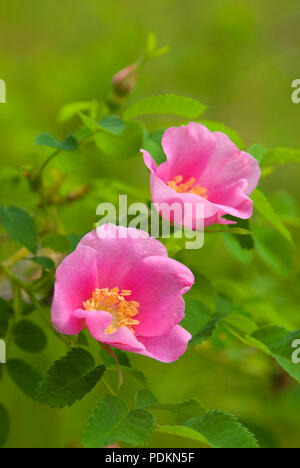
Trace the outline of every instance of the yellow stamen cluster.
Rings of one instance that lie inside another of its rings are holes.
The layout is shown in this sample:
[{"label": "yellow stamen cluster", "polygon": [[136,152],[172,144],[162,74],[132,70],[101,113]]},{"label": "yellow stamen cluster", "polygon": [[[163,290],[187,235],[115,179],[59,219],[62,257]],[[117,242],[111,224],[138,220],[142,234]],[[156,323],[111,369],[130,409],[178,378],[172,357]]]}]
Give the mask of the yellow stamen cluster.
[{"label": "yellow stamen cluster", "polygon": [[202,197],[206,199],[208,199],[207,194],[207,188],[203,187],[199,185],[194,185],[196,181],[197,180],[193,177],[183,184],[183,176],[179,175],[174,178],[174,180],[170,181],[167,183],[169,187],[173,189],[178,193],[191,193]]},{"label": "yellow stamen cluster", "polygon": [[122,290],[120,291],[118,287],[111,289],[106,288],[104,289],[96,289],[93,293],[92,298],[84,302],[83,304],[86,310],[91,311],[95,311],[100,310],[109,312],[113,318],[111,325],[105,330],[105,334],[109,335],[117,331],[119,327],[126,326],[133,334],[134,332],[133,326],[140,324],[138,320],[133,319],[139,312],[140,303],[133,301],[129,301],[125,298],[133,293],[129,290]]}]

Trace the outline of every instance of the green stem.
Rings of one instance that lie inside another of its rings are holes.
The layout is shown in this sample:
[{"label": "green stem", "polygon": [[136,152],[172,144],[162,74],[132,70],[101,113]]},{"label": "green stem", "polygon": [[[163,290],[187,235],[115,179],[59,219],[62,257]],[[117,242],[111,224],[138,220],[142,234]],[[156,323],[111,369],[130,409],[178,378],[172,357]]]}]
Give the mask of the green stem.
[{"label": "green stem", "polygon": [[116,394],[108,382],[102,377],[102,381],[107,388],[113,396],[117,396]]}]

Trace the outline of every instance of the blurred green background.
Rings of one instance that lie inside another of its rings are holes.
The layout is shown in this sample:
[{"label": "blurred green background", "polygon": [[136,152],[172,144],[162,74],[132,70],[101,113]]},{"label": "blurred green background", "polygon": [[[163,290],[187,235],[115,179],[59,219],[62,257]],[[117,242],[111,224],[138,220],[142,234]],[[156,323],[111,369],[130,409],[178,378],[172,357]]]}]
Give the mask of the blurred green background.
[{"label": "blurred green background", "polygon": [[[130,0],[65,0],[37,1],[6,0],[0,3],[0,29],[1,33],[0,76],[7,83],[7,104],[0,106],[1,149],[0,170],[4,175],[7,166],[36,165],[44,161],[45,153],[34,145],[35,135],[45,131],[61,137],[75,127],[58,123],[59,110],[68,102],[105,98],[110,88],[111,77],[120,69],[133,62],[143,50],[149,31],[157,34],[159,45],[170,45],[170,53],[147,64],[139,74],[137,89],[128,102],[151,95],[167,92],[195,97],[210,107],[204,118],[226,123],[240,134],[248,146],[259,142],[269,147],[282,146],[300,148],[299,121],[300,107],[291,102],[291,82],[299,77],[300,1],[266,0],[209,0],[154,0],[150,1]],[[254,432],[263,446],[300,447],[300,393],[299,386],[283,373],[271,359],[229,338],[218,330],[212,344],[205,344],[196,352],[189,351],[177,364],[165,365],[140,357],[132,357],[132,362],[148,376],[151,388],[162,401],[174,401],[196,396],[209,408],[231,411]],[[280,252],[280,259],[257,258],[257,254],[233,254],[228,241],[223,236],[209,237],[201,252],[186,253],[182,257],[199,276],[199,285],[204,303],[213,304],[217,290],[223,292],[234,291],[240,302],[247,306],[262,325],[275,315],[277,323],[289,329],[300,328],[299,305],[299,255],[272,234]],[[7,379],[0,380],[0,400],[9,408],[12,415],[12,426],[7,447],[79,447],[84,422],[103,390],[102,383],[83,402],[65,410],[53,410],[38,404],[26,397]],[[66,182],[70,186],[112,176],[148,194],[148,175],[140,156],[125,162],[112,161],[91,147],[88,153],[73,161],[64,156],[64,169],[69,177]],[[291,164],[278,169],[261,184],[273,201],[282,216],[297,219],[300,194],[298,166]],[[61,218],[65,231],[80,234],[92,228],[97,204],[114,196],[102,182],[96,192],[87,200],[61,209]],[[13,185],[3,177],[0,189],[1,204],[13,203],[28,209],[36,205],[35,195],[29,193],[26,180]],[[54,337],[49,339],[48,350],[38,357],[26,356],[27,361],[43,371],[66,350]],[[156,434],[151,441],[150,447],[196,446],[190,442]],[[127,376],[122,393],[130,405],[138,384]],[[151,118],[145,120],[150,128],[164,127],[165,121]],[[297,243],[297,222],[291,227]],[[167,416],[161,413],[159,421],[168,422]],[[21,356],[21,352],[13,348],[13,357]],[[8,254],[4,245],[1,249],[2,257]],[[60,163],[56,161],[51,167],[54,172]]]}]

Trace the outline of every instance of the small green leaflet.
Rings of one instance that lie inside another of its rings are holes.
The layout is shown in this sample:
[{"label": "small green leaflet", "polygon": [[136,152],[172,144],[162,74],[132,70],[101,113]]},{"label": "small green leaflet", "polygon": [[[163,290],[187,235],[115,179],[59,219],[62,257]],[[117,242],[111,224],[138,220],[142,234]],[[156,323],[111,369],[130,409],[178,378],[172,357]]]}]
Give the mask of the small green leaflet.
[{"label": "small green leaflet", "polygon": [[95,367],[95,362],[93,356],[85,350],[80,348],[74,348],[65,356],[54,363],[39,386],[36,398],[39,402],[47,404],[53,407],[61,407],[70,406],[81,399],[94,388],[104,373],[105,366],[101,366]]},{"label": "small green leaflet", "polygon": [[33,253],[36,253],[38,241],[36,228],[35,223],[31,217],[27,213],[21,209],[17,207],[12,206],[4,207],[0,205],[0,212],[1,222],[4,228],[10,237]]},{"label": "small green leaflet", "polygon": [[167,160],[163,150],[161,143],[161,136],[162,138],[161,132],[156,132],[150,133],[145,130],[144,133],[144,139],[142,149],[145,150],[150,153],[153,158],[158,166]]},{"label": "small green leaflet", "polygon": [[88,111],[92,117],[97,111],[98,105],[97,101],[77,101],[79,102],[74,102],[64,105],[60,111],[59,116],[58,118],[60,122],[65,122],[78,115],[79,112],[83,112]]},{"label": "small green leaflet", "polygon": [[261,215],[265,217],[274,228],[279,232],[293,245],[293,240],[291,234],[282,222],[278,215],[277,215],[269,201],[265,195],[260,190],[256,189],[253,193],[251,198],[252,198],[255,208],[259,211]]},{"label": "small green leaflet", "polygon": [[55,264],[51,258],[37,256],[35,257],[30,258],[30,260],[43,268],[47,270],[51,270],[55,268]]},{"label": "small green leaflet", "polygon": [[267,149],[264,145],[258,144],[254,144],[249,148],[247,152],[253,156],[258,162],[260,164],[263,162],[264,158],[268,151],[268,147]]},{"label": "small green leaflet", "polygon": [[27,320],[20,320],[13,328],[13,334],[14,340],[17,346],[21,349],[27,352],[32,353],[38,353],[44,350],[45,346],[46,348],[47,341],[45,333],[36,325],[32,322]]},{"label": "small green leaflet", "polygon": [[119,116],[113,115],[108,116],[99,122],[84,114],[78,113],[83,123],[89,130],[94,131],[102,131],[110,133],[116,135],[121,135],[125,129],[125,124]]},{"label": "small green leaflet", "polygon": [[258,330],[253,333],[252,337],[264,345],[281,367],[299,383],[300,383],[300,368],[299,364],[293,362],[292,358],[295,348],[292,347],[295,340],[300,340],[300,330],[292,332],[290,332],[282,328],[270,326]]},{"label": "small green leaflet", "polygon": [[73,151],[77,149],[78,147],[78,142],[77,138],[73,135],[71,134],[66,137],[62,142],[59,142],[56,138],[51,135],[47,133],[41,133],[36,137],[35,142],[37,146],[45,146],[53,148],[58,150],[69,151]]},{"label": "small green leaflet", "polygon": [[165,433],[174,435],[186,438],[200,442],[213,448],[259,448],[258,444],[254,436],[243,426],[237,421],[235,417],[227,413],[219,411],[210,411],[202,416],[193,418],[186,421],[183,425],[177,426],[159,426],[159,431]]},{"label": "small green leaflet", "polygon": [[192,335],[193,337],[190,343],[192,345],[200,344],[210,338],[216,327],[219,322],[233,311],[234,306],[231,302],[219,297],[217,301],[216,309],[216,313],[211,313],[209,309],[201,302],[193,299],[188,299],[186,302],[186,316],[182,324]]},{"label": "small green leaflet", "polygon": [[[229,227],[229,231],[231,231],[242,248],[242,249],[251,250],[254,248],[254,242],[250,226],[250,222],[249,220],[245,220],[234,218],[235,217],[226,216],[227,219],[235,220],[236,224],[230,224]],[[239,228],[240,230],[240,236],[239,233]]]},{"label": "small green leaflet", "polygon": [[0,403],[0,447],[2,447],[5,443],[6,442],[10,427],[10,424],[9,415],[5,407]]},{"label": "small green leaflet", "polygon": [[149,97],[134,104],[125,110],[123,117],[125,120],[147,114],[172,114],[184,117],[190,119],[195,119],[204,113],[207,107],[198,101],[194,99],[187,97],[169,94],[165,94]]},{"label": "small green leaflet", "polygon": [[147,444],[154,429],[155,422],[151,413],[143,409],[140,409],[130,412],[124,402],[118,398],[110,395],[105,395],[97,407],[92,414],[86,426],[83,438],[83,443],[86,448],[99,448],[107,446],[117,441],[121,441],[134,446],[143,446]]},{"label": "small green leaflet", "polygon": [[96,134],[93,138],[98,148],[104,153],[114,158],[119,159],[128,159],[139,154],[143,141],[143,127],[139,123],[134,121],[126,122],[126,127],[122,133],[118,135],[108,132],[100,132]]},{"label": "small green leaflet", "polygon": [[199,400],[192,398],[187,400],[174,403],[160,403],[149,389],[142,389],[137,392],[135,400],[136,408],[139,409],[145,409],[160,410],[169,412],[176,415],[180,422],[184,421],[192,417],[200,416],[207,412]]},{"label": "small green leaflet", "polygon": [[200,417],[191,419],[185,422],[184,426],[193,430],[205,438],[210,446],[214,448],[258,448],[258,444],[254,436],[231,415],[220,411],[211,411]]},{"label": "small green leaflet", "polygon": [[7,367],[9,375],[14,382],[20,389],[24,393],[28,396],[34,399],[35,397],[37,388],[42,378],[42,376],[30,365],[23,361],[16,359],[10,359],[7,363]]}]

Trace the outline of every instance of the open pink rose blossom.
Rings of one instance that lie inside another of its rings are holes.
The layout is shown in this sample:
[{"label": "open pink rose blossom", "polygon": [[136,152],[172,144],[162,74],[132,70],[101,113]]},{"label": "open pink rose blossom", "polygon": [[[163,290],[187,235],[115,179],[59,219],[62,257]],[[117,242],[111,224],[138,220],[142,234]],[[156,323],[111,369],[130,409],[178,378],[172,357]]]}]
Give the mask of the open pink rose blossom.
[{"label": "open pink rose blossom", "polygon": [[87,326],[94,339],[120,349],[144,355],[166,363],[174,361],[185,352],[191,335],[178,324],[184,318],[185,304],[182,296],[190,289],[194,282],[193,274],[187,267],[169,257],[165,248],[160,242],[142,231],[107,224],[85,236],[81,241],[75,251],[64,260],[57,270],[54,300],[52,308],[52,320],[55,327],[61,334],[76,335]]},{"label": "open pink rose blossom", "polygon": [[[223,215],[231,215],[238,218],[247,219],[252,216],[253,204],[249,197],[258,184],[261,172],[258,162],[249,154],[239,150],[229,137],[220,132],[211,132],[204,126],[198,123],[191,123],[187,126],[170,128],[164,134],[162,144],[167,160],[158,167],[149,152],[143,150],[145,164],[150,170],[152,199],[154,203],[166,203],[170,205],[178,201],[183,208],[185,202],[194,205],[200,202],[204,205],[204,226],[215,224],[229,224],[233,222],[225,219]],[[196,209],[189,227],[195,229],[198,224]],[[185,224],[183,216],[181,224]]]}]

